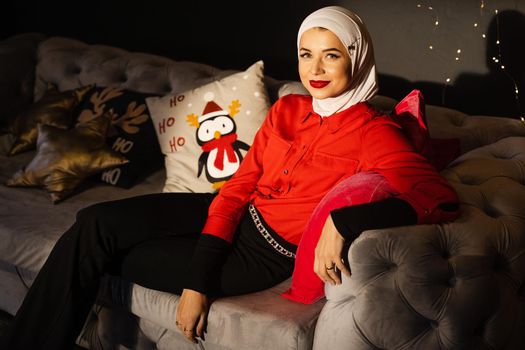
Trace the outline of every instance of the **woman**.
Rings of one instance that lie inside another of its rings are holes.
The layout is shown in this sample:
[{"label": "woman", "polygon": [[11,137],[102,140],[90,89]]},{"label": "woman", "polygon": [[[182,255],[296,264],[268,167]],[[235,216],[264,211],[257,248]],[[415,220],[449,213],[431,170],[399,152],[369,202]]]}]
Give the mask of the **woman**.
[{"label": "woman", "polygon": [[422,222],[435,222],[441,219],[444,205],[456,205],[456,194],[422,156],[416,153],[394,123],[374,110],[367,102],[377,91],[376,75],[370,38],[361,20],[354,13],[339,7],[326,7],[315,12],[305,19],[300,29],[298,39],[300,78],[312,96],[289,95],[280,99],[272,108],[235,176],[225,184],[218,195],[179,193],[157,194],[98,204],[79,211],[75,224],[60,238],[28,293],[5,340],[7,349],[71,349],[95,298],[103,273],[117,274],[130,281],[151,288],[181,295],[176,317],[178,329],[192,342],[203,335],[210,297],[249,293],[268,288],[288,278],[293,271],[295,250],[310,214],[322,197],[337,183],[360,171],[374,171],[386,178],[399,194],[394,198],[361,207],[357,217],[351,207],[336,211],[328,218],[319,243],[315,269],[322,279],[331,283],[340,283],[339,270],[349,273],[341,258],[343,246],[372,224],[361,218],[363,209],[380,218],[379,225],[384,227]]}]

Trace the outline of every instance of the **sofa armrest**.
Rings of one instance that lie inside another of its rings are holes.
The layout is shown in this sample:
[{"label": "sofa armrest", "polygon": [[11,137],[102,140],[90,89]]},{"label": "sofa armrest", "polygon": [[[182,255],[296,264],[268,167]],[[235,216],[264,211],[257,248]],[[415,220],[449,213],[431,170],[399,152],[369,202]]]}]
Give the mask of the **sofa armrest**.
[{"label": "sofa armrest", "polygon": [[351,278],[344,278],[341,286],[325,286],[327,302],[319,316],[313,349],[519,349],[518,344],[525,344],[525,308],[525,137],[511,137],[462,155],[444,174],[456,189],[461,201],[462,215],[456,222],[437,225],[421,225],[366,231],[352,244],[348,256],[352,272]]},{"label": "sofa armrest", "polygon": [[9,123],[20,109],[33,102],[33,94],[36,60],[36,52],[38,45],[45,37],[42,33],[24,33],[8,38],[0,42],[0,104],[2,107],[0,110],[0,130],[5,129]]}]

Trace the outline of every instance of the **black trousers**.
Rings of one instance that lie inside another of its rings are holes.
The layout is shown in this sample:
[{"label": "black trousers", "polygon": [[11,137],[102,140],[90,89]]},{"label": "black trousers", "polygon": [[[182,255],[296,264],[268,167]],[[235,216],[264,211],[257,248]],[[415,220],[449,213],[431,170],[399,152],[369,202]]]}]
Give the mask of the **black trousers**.
[{"label": "black trousers", "polygon": [[[182,290],[186,273],[207,215],[208,208],[213,198],[212,194],[162,193],[97,204],[78,211],[75,223],[57,242],[26,296],[1,344],[1,349],[18,350],[38,349],[53,350],[72,349],[98,292],[101,277],[107,273],[119,275],[124,279],[152,289],[180,294]],[[266,289],[288,278],[293,270],[293,259],[284,256],[275,251],[256,229],[250,216],[245,215],[238,227],[231,249],[220,271],[219,281],[213,293],[217,295],[237,295]],[[285,247],[294,250],[294,246],[276,236],[277,240]]]}]

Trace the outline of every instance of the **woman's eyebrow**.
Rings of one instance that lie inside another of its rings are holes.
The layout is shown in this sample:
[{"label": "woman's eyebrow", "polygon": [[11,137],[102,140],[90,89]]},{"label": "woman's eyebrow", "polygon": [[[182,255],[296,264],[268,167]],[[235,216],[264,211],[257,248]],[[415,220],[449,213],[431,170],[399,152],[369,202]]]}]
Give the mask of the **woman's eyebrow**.
[{"label": "woman's eyebrow", "polygon": [[[337,48],[330,48],[322,50],[322,52],[326,52],[335,51],[342,53],[340,52],[342,51]],[[307,48],[302,47],[301,46],[300,51],[306,51],[310,52],[311,50]]]},{"label": "woman's eyebrow", "polygon": [[322,52],[336,51],[340,53],[341,53],[341,49],[340,51],[338,48],[330,48],[322,50]]}]

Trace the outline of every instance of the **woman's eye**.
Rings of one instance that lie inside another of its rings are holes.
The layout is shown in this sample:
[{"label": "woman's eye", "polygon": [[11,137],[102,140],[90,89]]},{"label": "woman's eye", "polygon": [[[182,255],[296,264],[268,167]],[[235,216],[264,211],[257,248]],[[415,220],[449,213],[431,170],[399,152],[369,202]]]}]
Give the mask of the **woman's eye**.
[{"label": "woman's eye", "polygon": [[299,57],[304,58],[308,58],[312,56],[308,53],[303,53],[299,55],[301,56]]},{"label": "woman's eye", "polygon": [[335,59],[339,58],[339,55],[338,55],[331,53],[329,54],[327,54],[327,58],[331,59]]}]

